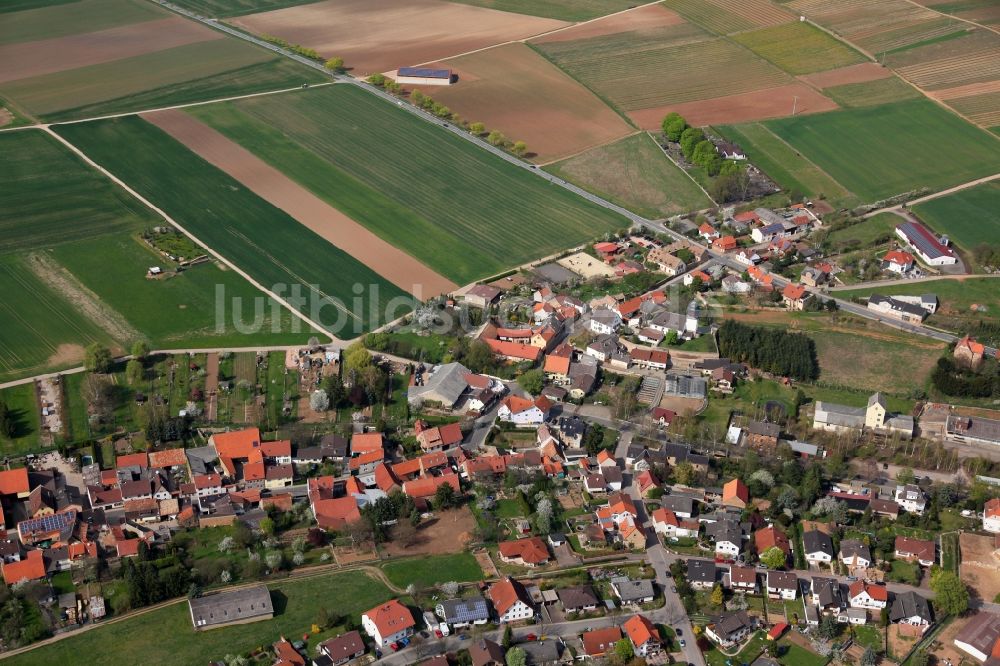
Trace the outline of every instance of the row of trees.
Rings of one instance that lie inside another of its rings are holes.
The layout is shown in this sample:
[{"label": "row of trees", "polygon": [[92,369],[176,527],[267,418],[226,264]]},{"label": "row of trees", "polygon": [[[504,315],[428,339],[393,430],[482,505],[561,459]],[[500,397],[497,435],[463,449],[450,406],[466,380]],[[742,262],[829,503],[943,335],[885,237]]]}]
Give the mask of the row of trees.
[{"label": "row of trees", "polygon": [[[294,44],[289,42],[283,38],[271,35],[261,35],[261,39],[267,42],[275,45],[288,51],[318,62],[324,62],[324,58],[315,50],[298,44]],[[343,65],[341,60],[341,66]]]},{"label": "row of trees", "polygon": [[715,146],[705,135],[701,129],[689,126],[683,117],[673,111],[662,120],[662,128],[668,140],[679,144],[684,157],[691,163],[701,167],[711,176],[721,175],[726,176],[738,174],[745,171],[745,167],[734,160],[723,160]]},{"label": "row of trees", "polygon": [[791,333],[778,329],[748,325],[732,320],[727,320],[719,329],[718,334],[720,355],[770,373],[800,380],[814,380],[820,376],[814,341],[804,334]]},{"label": "row of trees", "polygon": [[[525,156],[528,152],[527,143],[521,140],[511,141],[500,131],[495,129],[488,131],[486,125],[481,122],[466,123],[464,119],[452,111],[445,105],[436,101],[418,89],[414,89],[410,94],[409,98],[412,104],[440,118],[451,120],[454,124],[464,127],[470,132],[478,136],[485,136],[488,143],[494,146],[506,149],[520,157]],[[368,77],[367,81],[371,84],[380,87],[393,94],[400,95],[404,92],[401,85],[380,73],[376,73]]]},{"label": "row of trees", "polygon": [[974,398],[987,398],[993,396],[1000,395],[1000,372],[996,371],[996,366],[991,363],[988,370],[979,372],[974,371],[959,365],[950,356],[945,356],[939,359],[931,376],[932,383],[938,390],[947,395],[952,396]]}]

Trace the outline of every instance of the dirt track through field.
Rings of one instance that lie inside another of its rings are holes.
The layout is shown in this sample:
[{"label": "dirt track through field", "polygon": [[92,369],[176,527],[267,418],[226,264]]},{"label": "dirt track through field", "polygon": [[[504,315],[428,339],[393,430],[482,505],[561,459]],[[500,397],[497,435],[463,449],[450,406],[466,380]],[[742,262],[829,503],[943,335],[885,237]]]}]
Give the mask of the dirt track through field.
[{"label": "dirt track through field", "polygon": [[453,291],[457,285],[379,237],[222,134],[180,110],[168,110],[141,115],[148,121],[165,131],[208,162],[225,172],[262,198],[287,213],[308,228],[369,267],[390,282],[421,299]]},{"label": "dirt track through field", "polygon": [[179,16],[117,27],[100,31],[44,40],[0,46],[0,83],[113,61],[203,41],[222,39],[224,35]]},{"label": "dirt track through field", "polygon": [[294,43],[316,49],[322,56],[341,56],[354,75],[364,75],[446,58],[510,41],[522,39],[567,26],[567,22],[436,0],[329,0],[240,17],[229,21],[234,25],[254,33],[276,35]]}]

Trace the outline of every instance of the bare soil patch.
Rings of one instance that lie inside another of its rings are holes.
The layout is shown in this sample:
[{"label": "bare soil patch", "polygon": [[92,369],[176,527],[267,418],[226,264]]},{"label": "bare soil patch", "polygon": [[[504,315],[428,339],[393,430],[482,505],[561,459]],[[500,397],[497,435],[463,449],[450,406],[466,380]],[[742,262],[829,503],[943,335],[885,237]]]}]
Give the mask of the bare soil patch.
[{"label": "bare soil patch", "polygon": [[678,414],[682,415],[690,413],[697,414],[705,407],[707,401],[697,398],[687,398],[668,395],[664,395],[659,403],[659,407],[671,410]]},{"label": "bare soil patch", "polygon": [[963,533],[960,536],[961,563],[960,568],[960,578],[984,601],[991,602],[1000,591],[1000,538]]},{"label": "bare soil patch", "polygon": [[14,118],[13,114],[5,107],[0,107],[0,127],[3,127],[13,122]]},{"label": "bare soil patch", "polygon": [[512,140],[523,140],[539,160],[556,160],[625,136],[633,131],[618,114],[613,111],[595,95],[526,45],[516,43],[441,62],[441,66],[452,68],[458,75],[458,82],[451,86],[424,90],[436,100],[448,106],[466,119],[483,122],[489,129],[498,129]]},{"label": "bare soil patch", "polygon": [[391,541],[383,545],[383,550],[391,556],[420,555],[434,555],[460,552],[464,550],[471,539],[476,526],[474,517],[468,507],[436,513],[434,518],[422,524],[418,529],[415,541],[409,547],[396,541]]},{"label": "bare soil patch", "polygon": [[171,17],[160,20],[150,21],[64,37],[0,46],[0,83],[108,62],[198,42],[221,39],[223,35],[199,24],[180,17]]},{"label": "bare soil patch", "polygon": [[668,105],[629,112],[629,117],[644,129],[655,130],[660,127],[663,117],[670,112],[680,113],[692,126],[740,123],[787,116],[791,114],[794,105],[796,115],[834,110],[839,108],[835,103],[812,88],[800,83],[794,83],[783,86],[716,98]]},{"label": "bare soil patch", "polygon": [[892,71],[876,63],[868,62],[797,77],[802,81],[821,89],[842,85],[867,82],[892,77]]},{"label": "bare soil patch", "polygon": [[584,252],[579,252],[557,260],[557,263],[562,266],[586,279],[597,277],[609,277],[614,275],[614,270],[602,261]]},{"label": "bare soil patch", "polygon": [[[956,647],[953,641],[975,614],[971,614],[955,619],[937,636],[927,652],[937,658],[937,664],[947,664],[949,659],[951,664],[976,663],[970,661],[967,654]],[[892,640],[896,632],[890,632],[890,644],[895,651],[896,647]],[[903,655],[895,652],[895,654]]]},{"label": "bare soil patch", "polygon": [[82,345],[76,344],[63,343],[58,346],[55,351],[46,362],[47,365],[54,366],[60,366],[72,363],[82,362],[85,357],[85,349]]},{"label": "bare soil patch", "polygon": [[536,43],[545,43],[569,41],[596,37],[623,32],[639,31],[680,24],[685,22],[681,16],[661,5],[657,4],[643,7],[590,21],[545,35],[532,41]]},{"label": "bare soil patch", "polygon": [[167,110],[143,115],[145,119],[167,132],[205,160],[224,171],[262,198],[285,212],[332,244],[350,254],[405,291],[424,297],[451,292],[456,285],[401,250],[391,245],[222,134],[180,110]]},{"label": "bare soil patch", "polygon": [[488,579],[493,578],[499,578],[499,573],[496,566],[490,556],[488,550],[484,549],[481,549],[474,552],[473,554],[477,562],[484,573],[484,578]]},{"label": "bare soil patch", "polygon": [[385,0],[375,3],[368,0],[327,0],[322,2],[245,16],[232,20],[233,24],[255,33],[277,35],[291,42],[313,48],[326,57],[341,56],[354,75],[364,75],[439,60],[487,47],[544,33],[569,24],[565,22],[435,0]]},{"label": "bare soil patch", "polygon": [[334,559],[338,565],[343,566],[363,562],[373,561],[378,559],[378,555],[371,543],[360,546],[335,546],[331,547]]}]

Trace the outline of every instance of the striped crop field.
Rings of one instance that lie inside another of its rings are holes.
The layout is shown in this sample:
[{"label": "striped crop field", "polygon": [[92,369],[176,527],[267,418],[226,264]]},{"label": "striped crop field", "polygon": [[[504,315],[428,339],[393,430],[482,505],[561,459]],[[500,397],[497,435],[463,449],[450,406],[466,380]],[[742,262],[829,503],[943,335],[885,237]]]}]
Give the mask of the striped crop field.
[{"label": "striped crop field", "polygon": [[792,21],[795,17],[783,8],[766,0],[665,0],[664,4],[689,20],[717,34],[728,34],[768,26],[778,25]]},{"label": "striped crop field", "polygon": [[781,86],[793,82],[788,74],[737,44],[722,38],[691,40],[681,43],[659,42],[655,39],[634,41],[630,32],[574,41],[545,43],[538,45],[555,63],[620,109],[630,111],[732,95]]},{"label": "striped crop field", "polygon": [[824,93],[842,107],[876,106],[921,97],[921,93],[912,86],[897,77],[893,76],[887,78],[864,82],[840,85],[824,89]]},{"label": "striped crop field", "polygon": [[843,67],[867,61],[866,57],[810,24],[801,22],[794,22],[781,25],[768,27],[735,35],[733,39],[793,75],[806,74]]},{"label": "striped crop field", "polygon": [[1000,92],[989,92],[984,94],[973,95],[957,98],[947,99],[946,103],[980,126],[989,127],[1000,125]]},{"label": "striped crop field", "polygon": [[961,39],[913,50],[889,60],[889,64],[895,68],[900,75],[922,88],[934,91],[961,86],[1000,80],[1000,35],[982,34],[970,35]]}]

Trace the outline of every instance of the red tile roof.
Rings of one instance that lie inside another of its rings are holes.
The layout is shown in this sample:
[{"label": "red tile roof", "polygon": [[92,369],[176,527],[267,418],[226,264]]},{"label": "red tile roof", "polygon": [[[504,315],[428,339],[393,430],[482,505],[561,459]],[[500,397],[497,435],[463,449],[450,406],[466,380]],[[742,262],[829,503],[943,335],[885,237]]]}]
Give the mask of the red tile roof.
[{"label": "red tile roof", "polygon": [[623,637],[620,628],[613,626],[607,628],[589,631],[582,634],[582,638],[586,655],[593,657],[599,657],[613,651],[615,644]]},{"label": "red tile roof", "polygon": [[489,589],[488,594],[498,614],[502,616],[505,613],[519,600],[526,605],[530,607],[532,604],[530,598],[521,584],[509,577],[507,577],[491,585]]},{"label": "red tile roof", "polygon": [[148,455],[144,453],[139,453],[117,456],[116,461],[116,469],[122,469],[126,467],[137,466],[143,469],[148,467]]},{"label": "red tile roof", "polygon": [[652,623],[644,615],[635,615],[625,622],[623,628],[634,646],[639,647],[651,641],[658,642],[658,632]]},{"label": "red tile roof", "polygon": [[350,470],[358,470],[365,464],[384,460],[384,452],[381,448],[377,450],[371,451],[350,459],[349,466]]},{"label": "red tile roof", "polygon": [[1000,517],[1000,498],[995,498],[986,502],[984,506],[984,514],[986,518]]},{"label": "red tile roof", "polygon": [[433,496],[436,492],[438,487],[446,483],[450,485],[456,492],[460,492],[460,481],[457,475],[453,474],[434,477],[425,477],[403,483],[403,492],[407,495],[414,498],[425,498]]},{"label": "red tile roof", "polygon": [[356,500],[352,495],[334,499],[322,499],[312,502],[318,525],[323,528],[342,529],[348,524],[359,520],[361,516]]},{"label": "red tile roof", "polygon": [[868,596],[874,600],[879,601],[888,601],[888,593],[886,587],[875,585],[870,585],[863,580],[859,580],[851,584],[849,591],[849,598],[853,599],[863,592],[867,592]]},{"label": "red tile roof", "polygon": [[800,284],[789,283],[785,287],[782,292],[783,297],[792,300],[800,300],[806,294],[806,287]]},{"label": "red tile roof", "polygon": [[352,455],[358,455],[375,451],[381,451],[383,448],[383,437],[382,433],[377,432],[375,433],[359,433],[352,436],[350,444],[350,450]]},{"label": "red tile roof", "polygon": [[908,265],[914,263],[914,258],[912,254],[899,250],[891,250],[883,258],[884,261],[900,265]]},{"label": "red tile roof", "polygon": [[755,552],[759,555],[772,547],[777,547],[787,554],[790,554],[790,544],[786,535],[779,529],[773,526],[769,526],[756,531],[754,535],[755,545]]},{"label": "red tile roof", "polygon": [[154,468],[181,467],[185,466],[187,462],[184,449],[179,448],[150,452],[148,458],[150,467]]},{"label": "red tile roof", "polygon": [[735,237],[728,235],[715,239],[712,243],[713,247],[725,251],[733,250],[737,247],[737,243]]},{"label": "red tile roof", "polygon": [[732,499],[738,499],[745,503],[749,503],[749,491],[746,485],[740,479],[736,478],[726,483],[723,488],[723,502]]},{"label": "red tile roof", "polygon": [[217,474],[200,474],[194,475],[193,480],[194,484],[197,489],[202,489],[218,487],[222,485],[221,477]]},{"label": "red tile roof", "polygon": [[490,347],[495,354],[508,358],[522,360],[528,360],[537,362],[542,353],[542,349],[524,344],[499,340],[486,339],[485,341]]},{"label": "red tile roof", "polygon": [[20,468],[0,471],[0,495],[16,495],[30,492],[28,476],[28,472],[26,468]]},{"label": "red tile roof", "polygon": [[570,363],[570,358],[567,356],[557,356],[550,354],[545,356],[544,371],[548,373],[563,375],[568,374]]},{"label": "red tile roof", "polygon": [[547,562],[550,558],[549,552],[543,540],[539,537],[532,537],[530,538],[520,539],[498,543],[499,552],[504,558],[511,559],[521,558],[526,564],[541,564]]},{"label": "red tile roof", "polygon": [[248,428],[242,430],[213,434],[211,439],[219,456],[227,458],[249,458],[262,443],[259,428]]},{"label": "red tile roof", "polygon": [[22,580],[36,580],[45,578],[46,572],[44,560],[42,551],[37,549],[28,551],[25,558],[20,561],[2,564],[2,571],[4,580],[8,585],[12,585]]},{"label": "red tile roof", "polygon": [[415,626],[415,622],[409,610],[397,600],[393,599],[364,613],[376,627],[381,637],[389,636]]}]

